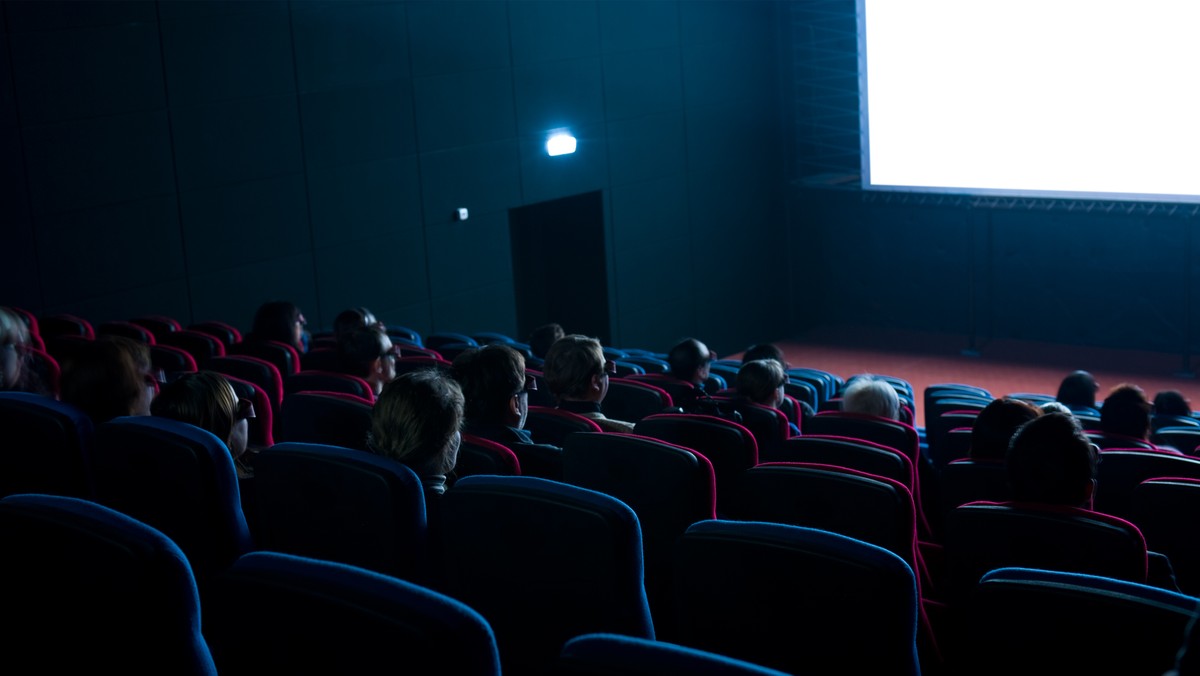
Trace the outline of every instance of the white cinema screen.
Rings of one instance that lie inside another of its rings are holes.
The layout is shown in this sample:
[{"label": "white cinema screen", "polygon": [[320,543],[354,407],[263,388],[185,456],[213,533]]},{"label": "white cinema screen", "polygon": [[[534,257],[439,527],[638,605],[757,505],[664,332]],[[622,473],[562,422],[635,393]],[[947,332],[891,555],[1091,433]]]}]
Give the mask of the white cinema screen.
[{"label": "white cinema screen", "polygon": [[871,189],[1088,199],[1200,202],[1200,38],[1200,0],[858,0],[863,187]]}]

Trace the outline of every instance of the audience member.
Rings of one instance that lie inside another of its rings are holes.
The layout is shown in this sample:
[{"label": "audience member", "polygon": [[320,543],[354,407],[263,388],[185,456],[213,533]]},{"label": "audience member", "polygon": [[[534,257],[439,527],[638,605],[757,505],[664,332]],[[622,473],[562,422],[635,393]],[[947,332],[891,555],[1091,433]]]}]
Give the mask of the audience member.
[{"label": "audience member", "polygon": [[375,319],[375,315],[366,307],[349,308],[341,312],[334,318],[333,331],[335,341],[339,342],[356,330],[376,325],[386,332],[386,327]]},{"label": "audience member", "polygon": [[1096,467],[1099,460],[1099,449],[1091,443],[1074,417],[1063,413],[1049,413],[1035,418],[1021,426],[1013,437],[1006,458],[1006,468],[1014,501],[1081,507],[1090,509],[1096,485]]},{"label": "audience member", "polygon": [[465,432],[506,445],[517,443],[527,444],[535,442],[524,427],[528,413],[528,391],[536,389],[536,380],[526,372],[523,354],[503,343],[493,343],[482,347],[466,349],[454,358],[451,373],[462,389],[465,399]]},{"label": "audience member", "polygon": [[1113,388],[1105,399],[1100,411],[1100,420],[1101,430],[1105,435],[1131,438],[1144,442],[1149,438],[1152,406],[1141,388],[1133,384],[1123,383]]},{"label": "audience member", "polygon": [[772,343],[761,343],[752,346],[745,351],[742,358],[742,364],[762,359],[770,359],[778,362],[785,371],[790,367],[781,348]]},{"label": "audience member", "polygon": [[249,418],[255,417],[253,405],[249,399],[240,399],[229,382],[222,374],[208,371],[184,374],[174,381],[164,386],[158,396],[152,402],[150,410],[154,416],[169,418],[194,425],[212,433],[226,443],[234,463],[239,479],[247,479],[253,476],[251,464],[247,460]]},{"label": "audience member", "polygon": [[1070,415],[1074,415],[1071,409],[1063,403],[1056,401],[1043,402],[1039,407],[1041,410],[1042,414],[1053,413],[1062,413]]},{"label": "audience member", "polygon": [[709,397],[705,385],[710,375],[710,364],[717,358],[704,343],[694,338],[686,338],[672,347],[668,352],[667,361],[669,366],[668,375],[691,384],[693,389],[688,391],[685,395],[677,395],[673,392],[674,403],[685,411],[692,411],[697,401]]},{"label": "audience member", "polygon": [[1164,427],[1182,425],[1196,422],[1195,418],[1193,418],[1189,400],[1178,390],[1164,390],[1157,393],[1154,398],[1151,425],[1152,432]]},{"label": "audience member", "polygon": [[396,377],[396,354],[392,342],[381,324],[377,323],[351,330],[339,340],[337,347],[339,369],[344,373],[360,377],[367,381],[376,396],[380,394],[384,386]]},{"label": "audience member", "polygon": [[32,382],[32,370],[26,366],[26,357],[29,346],[29,336],[27,327],[20,317],[0,306],[0,391],[37,391]]},{"label": "audience member", "polygon": [[1042,414],[1042,410],[1028,402],[1010,397],[1002,397],[994,400],[982,409],[976,417],[973,425],[968,456],[971,460],[1003,463],[1012,437],[1020,426]]},{"label": "audience member", "polygon": [[251,332],[246,336],[246,340],[273,340],[292,346],[301,354],[307,352],[309,336],[305,329],[307,322],[302,312],[294,303],[287,301],[273,301],[262,304],[257,310]]},{"label": "audience member", "polygon": [[530,350],[539,363],[543,361],[548,353],[551,346],[558,340],[564,337],[565,332],[562,326],[557,323],[548,323],[535,328],[531,333],[528,339]]},{"label": "audience member", "polygon": [[870,415],[899,421],[900,411],[899,398],[893,386],[887,381],[868,374],[864,374],[851,379],[842,393],[842,412]]},{"label": "audience member", "polygon": [[385,386],[373,409],[368,448],[374,452],[406,464],[420,477],[428,497],[441,496],[446,490],[447,476],[455,467],[460,444],[464,407],[463,393],[457,382],[435,369],[423,369],[401,375]]},{"label": "audience member", "polygon": [[601,411],[601,405],[608,391],[610,376],[615,373],[615,363],[606,360],[599,339],[573,334],[561,338],[552,345],[546,357],[544,375],[548,386],[558,401],[558,408],[579,414],[592,419],[606,432],[633,433],[634,423],[607,418]]},{"label": "audience member", "polygon": [[1065,377],[1061,382],[1055,399],[1073,410],[1082,409],[1094,410],[1096,408],[1095,395],[1099,387],[1092,375],[1088,372],[1083,370],[1076,370]]},{"label": "audience member", "polygon": [[[1091,442],[1074,416],[1062,413],[1048,413],[1033,419],[1019,428],[1012,440],[1006,459],[1006,468],[1013,502],[1030,503],[1079,508],[1091,510],[1097,485],[1097,468],[1102,456],[1100,448]],[[1148,552],[1148,583],[1178,591],[1170,561],[1163,554]]]},{"label": "audience member", "polygon": [[[783,368],[779,362],[772,358],[763,358],[743,363],[738,372],[736,380],[736,390],[739,397],[754,404],[778,409],[785,397],[784,388],[787,378]],[[789,429],[792,436],[800,435],[800,429],[793,423],[789,422]]]},{"label": "audience member", "polygon": [[149,350],[145,344],[118,336],[101,336],[94,340],[82,342],[62,365],[61,400],[80,408],[98,425],[115,417],[135,415],[150,415],[150,406],[160,384],[164,379],[162,374],[152,369]]}]

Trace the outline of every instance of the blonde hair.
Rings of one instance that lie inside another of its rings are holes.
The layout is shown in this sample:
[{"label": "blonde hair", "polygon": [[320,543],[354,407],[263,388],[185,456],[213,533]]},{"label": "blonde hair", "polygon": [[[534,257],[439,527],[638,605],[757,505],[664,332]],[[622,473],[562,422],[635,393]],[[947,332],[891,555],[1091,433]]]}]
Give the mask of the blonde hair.
[{"label": "blonde hair", "polygon": [[237,417],[238,401],[228,380],[221,374],[209,370],[193,373],[188,373],[162,388],[151,404],[152,415],[176,420],[194,425],[210,432],[229,444]]},{"label": "blonde hair", "polygon": [[550,348],[546,355],[543,371],[547,384],[554,395],[559,398],[585,398],[591,382],[591,378],[604,372],[605,359],[602,347],[598,339],[572,333],[556,341]]},{"label": "blonde hair", "polygon": [[740,367],[736,380],[737,393],[755,403],[762,404],[773,404],[775,391],[787,380],[782,366],[773,359],[760,359],[747,362]]},{"label": "blonde hair", "polygon": [[385,385],[374,406],[368,447],[375,452],[406,464],[421,476],[446,474],[454,468],[457,452],[455,441],[463,421],[464,399],[461,388],[454,380],[435,369],[423,369],[404,374]]}]

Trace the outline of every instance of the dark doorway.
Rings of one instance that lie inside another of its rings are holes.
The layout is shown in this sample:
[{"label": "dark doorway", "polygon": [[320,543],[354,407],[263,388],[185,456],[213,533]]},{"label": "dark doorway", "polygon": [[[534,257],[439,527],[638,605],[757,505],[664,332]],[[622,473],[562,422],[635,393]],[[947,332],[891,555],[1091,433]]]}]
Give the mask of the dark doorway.
[{"label": "dark doorway", "polygon": [[576,333],[599,338],[602,343],[608,344],[610,336],[607,269],[602,192],[598,191],[511,209],[509,216],[518,331],[523,341],[536,326],[551,322],[560,323],[568,334]]}]

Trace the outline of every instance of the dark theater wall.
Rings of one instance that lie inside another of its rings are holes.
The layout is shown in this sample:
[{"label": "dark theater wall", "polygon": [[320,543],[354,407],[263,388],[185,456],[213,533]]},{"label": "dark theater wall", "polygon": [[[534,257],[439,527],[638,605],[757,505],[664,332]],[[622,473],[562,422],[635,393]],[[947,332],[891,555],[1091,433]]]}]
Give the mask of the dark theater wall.
[{"label": "dark theater wall", "polygon": [[1193,354],[1200,345],[1198,316],[1200,239],[1196,206],[1054,200],[974,199],[964,197],[869,194],[858,191],[859,153],[857,49],[854,0],[816,0],[788,4],[785,15],[791,28],[787,79],[795,105],[794,150],[789,156],[790,251],[803,251],[803,263],[791,266],[795,329],[834,324],[928,330],[961,335],[963,347],[984,346],[990,338],[1015,338]]},{"label": "dark theater wall", "polygon": [[[295,300],[318,329],[345,307],[367,305],[386,321],[423,331],[516,331],[508,209],[593,191],[603,192],[610,307],[614,345],[663,349],[683,335],[696,334],[721,351],[740,350],[753,340],[784,337],[789,329],[784,237],[790,99],[784,82],[786,5],[769,2],[457,0],[453,2],[4,2],[0,16],[0,208],[4,243],[0,301],[42,313],[73,312],[96,321],[162,312],[186,322],[222,318],[246,327],[257,304],[272,297]],[[566,126],[580,139],[577,154],[551,159],[541,150],[548,130]],[[453,220],[458,207],[470,209],[469,221]]]}]

